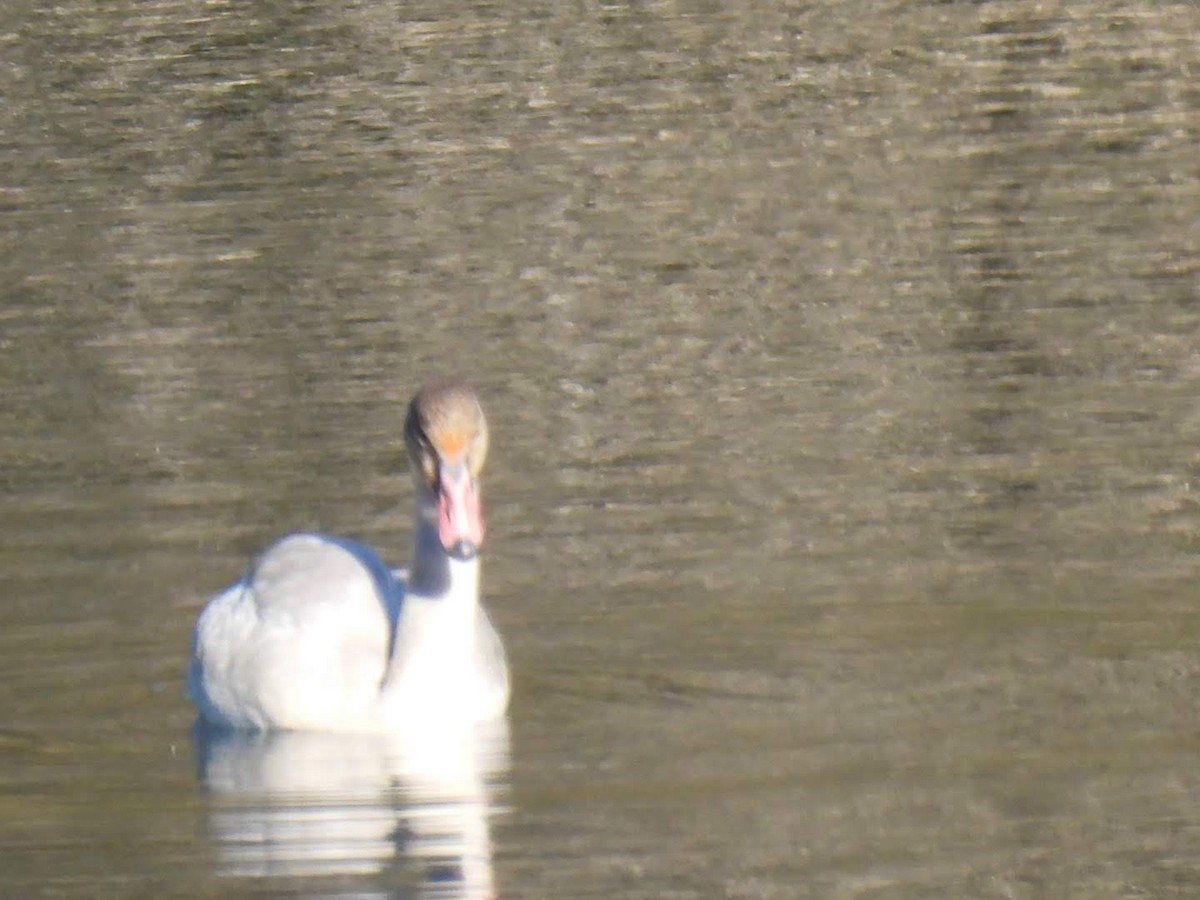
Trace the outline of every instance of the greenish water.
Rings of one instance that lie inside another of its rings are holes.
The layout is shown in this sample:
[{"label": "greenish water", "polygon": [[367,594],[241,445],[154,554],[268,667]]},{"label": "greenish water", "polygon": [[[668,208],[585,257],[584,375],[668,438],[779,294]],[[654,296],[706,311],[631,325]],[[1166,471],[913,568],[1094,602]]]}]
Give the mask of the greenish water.
[{"label": "greenish water", "polygon": [[[1200,212],[1196,6],[1092,3],[467,4],[16,4],[0,12],[0,155],[0,490],[0,894],[7,896],[455,896],[423,873],[421,813],[443,808],[505,898],[1108,898],[1193,896],[1200,888],[1196,573]],[[510,748],[422,790],[381,751],[254,746],[228,757],[194,744],[182,679],[197,611],[277,534],[310,527],[354,536],[405,560],[409,497],[400,436],[406,398],[429,373],[458,373],[477,383],[493,424],[484,591],[515,668]],[[365,867],[318,874],[229,867],[234,828],[286,831],[300,821],[359,821],[381,814]],[[366,780],[348,794],[286,779],[331,753]],[[204,767],[216,757],[240,774],[241,794]]]}]

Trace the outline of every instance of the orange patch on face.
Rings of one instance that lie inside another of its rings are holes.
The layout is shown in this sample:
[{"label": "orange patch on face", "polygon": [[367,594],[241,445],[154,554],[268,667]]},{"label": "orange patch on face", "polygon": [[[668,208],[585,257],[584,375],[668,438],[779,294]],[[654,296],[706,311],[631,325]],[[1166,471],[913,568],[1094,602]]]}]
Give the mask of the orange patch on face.
[{"label": "orange patch on face", "polygon": [[453,433],[438,435],[437,445],[440,453],[443,457],[452,459],[460,456],[463,452],[467,444],[467,437],[464,433]]}]

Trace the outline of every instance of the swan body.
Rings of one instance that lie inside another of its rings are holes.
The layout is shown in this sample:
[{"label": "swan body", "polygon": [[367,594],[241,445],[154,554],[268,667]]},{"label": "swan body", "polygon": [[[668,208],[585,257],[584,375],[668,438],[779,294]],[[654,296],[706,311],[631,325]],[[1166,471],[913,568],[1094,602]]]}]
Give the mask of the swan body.
[{"label": "swan body", "polygon": [[188,690],[204,722],[233,729],[291,729],[390,733],[446,725],[472,725],[502,716],[510,693],[502,643],[479,602],[479,549],[483,536],[477,480],[486,450],[487,427],[473,391],[452,381],[425,386],[410,405],[405,433],[416,484],[416,523],[411,568],[393,572],[372,549],[351,540],[319,534],[294,534],[283,538],[262,554],[244,577],[211,600],[196,623]]}]

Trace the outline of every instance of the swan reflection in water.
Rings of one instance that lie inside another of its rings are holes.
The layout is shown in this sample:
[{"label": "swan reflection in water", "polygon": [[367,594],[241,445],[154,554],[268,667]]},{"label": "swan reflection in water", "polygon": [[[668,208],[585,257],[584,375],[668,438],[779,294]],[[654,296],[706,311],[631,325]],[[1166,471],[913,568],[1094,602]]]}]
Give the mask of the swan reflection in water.
[{"label": "swan reflection in water", "polygon": [[502,719],[472,728],[407,739],[399,735],[314,732],[233,732],[197,725],[195,732],[200,779],[210,795],[209,825],[221,875],[251,878],[301,878],[322,896],[337,896],[339,882],[355,896],[485,899],[495,896],[489,827],[508,766],[508,724]]}]

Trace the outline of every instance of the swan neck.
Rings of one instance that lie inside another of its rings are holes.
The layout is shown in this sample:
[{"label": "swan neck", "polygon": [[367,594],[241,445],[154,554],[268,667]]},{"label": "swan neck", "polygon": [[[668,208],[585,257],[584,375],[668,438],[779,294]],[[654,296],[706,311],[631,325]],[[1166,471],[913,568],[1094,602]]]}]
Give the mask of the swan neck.
[{"label": "swan neck", "polygon": [[477,603],[479,594],[479,556],[466,560],[455,559],[443,548],[439,534],[436,501],[423,496],[418,504],[414,533],[413,555],[410,567],[409,591],[421,596],[431,598],[456,597],[467,603]]}]

